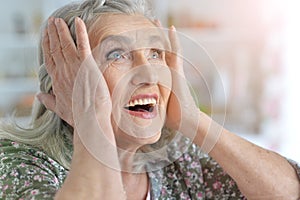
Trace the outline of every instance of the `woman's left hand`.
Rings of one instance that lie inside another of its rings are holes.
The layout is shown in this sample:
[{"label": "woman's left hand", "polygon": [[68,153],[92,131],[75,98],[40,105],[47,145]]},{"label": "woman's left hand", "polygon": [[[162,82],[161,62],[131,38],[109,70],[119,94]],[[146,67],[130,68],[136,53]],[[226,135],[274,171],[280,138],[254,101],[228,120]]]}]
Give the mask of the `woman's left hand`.
[{"label": "woman's left hand", "polygon": [[183,59],[182,57],[180,44],[174,25],[169,30],[169,38],[171,47],[171,51],[166,53],[166,61],[169,68],[171,72],[172,78],[172,89],[169,100],[167,109],[167,113],[166,126],[172,129],[176,130],[181,131],[185,134],[188,134],[191,123],[197,122],[199,115],[200,111],[196,105],[194,100],[191,94],[185,78],[183,66]]}]

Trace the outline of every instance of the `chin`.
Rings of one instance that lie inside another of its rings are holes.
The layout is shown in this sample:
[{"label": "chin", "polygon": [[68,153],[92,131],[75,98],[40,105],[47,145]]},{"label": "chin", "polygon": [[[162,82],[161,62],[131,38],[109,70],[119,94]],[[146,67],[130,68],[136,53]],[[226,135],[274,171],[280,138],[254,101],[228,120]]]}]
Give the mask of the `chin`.
[{"label": "chin", "polygon": [[138,137],[136,138],[132,138],[135,140],[141,145],[153,144],[157,142],[161,137],[161,131],[159,131],[159,132],[155,134],[151,134],[151,136],[146,138],[142,138]]},{"label": "chin", "polygon": [[153,144],[157,142],[160,139],[161,135],[161,131],[158,132],[154,133],[143,133],[142,136],[140,134],[136,133],[127,134],[123,132],[124,133],[118,134],[121,140],[122,138],[123,140],[128,142],[132,144],[135,144],[140,146],[149,144]]}]

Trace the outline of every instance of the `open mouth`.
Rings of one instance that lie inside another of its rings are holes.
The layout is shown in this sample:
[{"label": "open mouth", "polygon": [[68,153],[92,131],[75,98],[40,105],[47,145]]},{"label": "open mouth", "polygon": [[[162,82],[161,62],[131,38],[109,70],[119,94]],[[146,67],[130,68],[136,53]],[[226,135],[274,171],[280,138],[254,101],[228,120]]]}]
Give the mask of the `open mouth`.
[{"label": "open mouth", "polygon": [[154,111],[155,105],[156,107],[157,102],[156,98],[141,98],[143,99],[138,99],[132,100],[127,104],[126,104],[124,108],[130,111],[139,112],[150,112],[150,113]]}]

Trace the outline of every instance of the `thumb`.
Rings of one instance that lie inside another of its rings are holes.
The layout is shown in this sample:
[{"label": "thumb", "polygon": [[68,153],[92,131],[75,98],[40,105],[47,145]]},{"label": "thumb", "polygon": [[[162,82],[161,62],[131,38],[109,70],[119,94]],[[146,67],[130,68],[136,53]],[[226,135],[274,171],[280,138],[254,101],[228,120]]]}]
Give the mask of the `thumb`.
[{"label": "thumb", "polygon": [[55,111],[56,103],[55,96],[50,94],[44,93],[40,93],[38,94],[37,95],[37,99],[49,110],[53,111],[53,112]]}]

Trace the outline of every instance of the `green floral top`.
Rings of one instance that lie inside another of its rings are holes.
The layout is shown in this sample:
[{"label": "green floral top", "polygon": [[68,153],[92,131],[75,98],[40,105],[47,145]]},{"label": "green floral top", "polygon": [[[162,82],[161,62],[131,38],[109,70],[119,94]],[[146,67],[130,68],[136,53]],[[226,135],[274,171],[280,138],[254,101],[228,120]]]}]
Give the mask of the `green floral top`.
[{"label": "green floral top", "polygon": [[[191,145],[188,151],[181,156],[176,161],[160,170],[147,173],[150,181],[150,192],[152,200],[161,199],[173,199],[175,200],[182,199],[245,199],[239,190],[236,184],[222,169],[215,161],[208,156],[200,152],[196,145]],[[64,180],[67,175],[68,171],[57,162],[48,156],[43,152],[33,147],[7,140],[0,140],[0,199],[16,200],[17,199],[41,199],[45,200],[53,198],[56,192],[62,185]],[[300,166],[290,161],[295,168],[298,175],[300,178]]]}]

